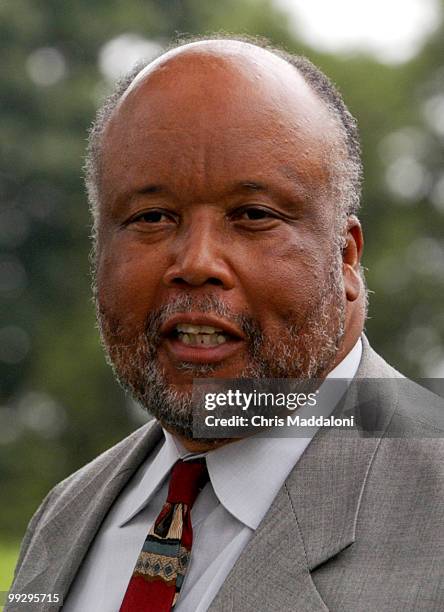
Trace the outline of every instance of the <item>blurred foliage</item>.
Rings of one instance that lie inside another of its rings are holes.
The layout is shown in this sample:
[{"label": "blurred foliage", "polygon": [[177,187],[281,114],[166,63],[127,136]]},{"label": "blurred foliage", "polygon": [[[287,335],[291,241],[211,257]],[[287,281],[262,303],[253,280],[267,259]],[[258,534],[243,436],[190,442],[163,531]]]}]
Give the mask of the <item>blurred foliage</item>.
[{"label": "blurred foliage", "polygon": [[64,2],[57,0],[11,0],[0,3],[1,101],[0,128],[2,135],[0,182],[0,483],[4,502],[0,513],[0,536],[6,540],[20,537],[31,514],[50,487],[133,430],[142,417],[117,387],[100,351],[89,287],[88,250],[89,219],[82,181],[82,169],[86,131],[109,84],[99,69],[98,59],[105,44],[126,32],[164,45],[179,33],[198,34],[221,30],[262,35],[293,52],[306,53],[338,84],[361,127],[366,175],[362,219],[366,235],[365,265],[372,294],[367,332],[375,348],[407,375],[433,375],[436,363],[444,364],[444,316],[442,305],[444,274],[444,126],[444,66],[444,31],[441,27],[416,59],[399,67],[384,66],[365,56],[337,57],[308,50],[293,36],[284,13],[277,11],[269,0],[125,0],[107,0]]},{"label": "blurred foliage", "polygon": [[[8,545],[6,546],[0,546],[0,592],[8,590],[12,582],[13,576],[13,572],[16,561],[19,551],[17,546]],[[0,610],[2,607],[0,604]]]}]

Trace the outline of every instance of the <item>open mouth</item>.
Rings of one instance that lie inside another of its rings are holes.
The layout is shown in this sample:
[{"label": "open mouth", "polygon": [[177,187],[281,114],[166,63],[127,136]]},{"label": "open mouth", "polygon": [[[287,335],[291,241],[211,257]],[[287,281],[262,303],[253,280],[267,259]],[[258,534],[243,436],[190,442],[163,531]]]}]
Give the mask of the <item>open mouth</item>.
[{"label": "open mouth", "polygon": [[185,313],[181,315],[174,315],[163,327],[161,332],[166,341],[165,345],[170,356],[175,361],[187,361],[197,363],[213,363],[220,362],[238,351],[243,344],[243,334],[231,323],[213,316],[200,313]]},{"label": "open mouth", "polygon": [[228,341],[228,336],[222,329],[206,325],[194,325],[181,323],[175,326],[172,335],[185,345],[198,347],[211,347],[218,346]]}]

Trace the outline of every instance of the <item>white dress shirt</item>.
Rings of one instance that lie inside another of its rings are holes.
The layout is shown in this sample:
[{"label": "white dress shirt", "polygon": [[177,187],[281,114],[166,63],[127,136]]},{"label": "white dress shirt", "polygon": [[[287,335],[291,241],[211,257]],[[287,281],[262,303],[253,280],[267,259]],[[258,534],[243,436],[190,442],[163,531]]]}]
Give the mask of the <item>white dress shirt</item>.
[{"label": "white dress shirt", "polygon": [[[276,438],[255,436],[231,443],[207,453],[206,458],[210,480],[199,495],[192,509],[193,543],[190,563],[175,610],[177,612],[205,612],[208,608],[254,532],[269,509],[275,497],[314,435],[315,430],[310,430],[310,437],[292,437]],[[184,449],[167,431],[165,437],[140,467],[116,500],[100,528],[74,581],[63,607],[64,612],[118,612],[138,556],[148,532],[158,515],[167,497],[169,473],[178,459],[196,457]],[[353,380],[361,359],[362,345],[359,339],[355,346],[339,365],[327,377]],[[336,404],[330,397],[328,407],[318,401],[319,414],[330,415]]]}]

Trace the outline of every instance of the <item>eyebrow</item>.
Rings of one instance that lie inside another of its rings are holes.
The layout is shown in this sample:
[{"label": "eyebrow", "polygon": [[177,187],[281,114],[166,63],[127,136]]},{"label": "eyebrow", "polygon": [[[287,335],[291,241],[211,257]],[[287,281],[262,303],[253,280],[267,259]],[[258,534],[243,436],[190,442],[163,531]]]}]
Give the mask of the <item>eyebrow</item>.
[{"label": "eyebrow", "polygon": [[151,194],[155,194],[163,192],[168,191],[168,190],[165,186],[156,184],[149,184],[137,190],[137,194],[144,194],[142,195]]},{"label": "eyebrow", "polygon": [[[232,196],[241,193],[271,193],[282,192],[283,186],[276,186],[270,185],[265,182],[254,180],[247,179],[234,182],[228,186],[221,196]],[[160,194],[174,196],[174,192],[165,184],[159,183],[149,183],[136,190],[134,196],[154,196]],[[299,183],[295,182],[295,176],[290,176],[287,168],[280,168],[282,176],[290,181],[292,190],[296,189],[299,194],[293,192],[293,197],[299,195],[300,199],[306,194],[302,193],[305,191]]]},{"label": "eyebrow", "polygon": [[254,192],[258,193],[262,192],[263,193],[275,194],[289,198],[296,199],[304,197],[304,194],[301,185],[290,179],[290,178],[287,174],[285,178],[290,180],[288,185],[278,185],[268,184],[265,182],[253,181],[249,180],[237,182],[228,192],[229,195],[235,194],[241,192],[245,192],[250,193]]},{"label": "eyebrow", "polygon": [[[257,192],[260,191],[267,191],[270,189],[264,184],[256,181],[246,180],[236,182],[236,183],[227,190],[229,194],[244,190]],[[161,193],[170,193],[170,189],[166,185],[158,184],[149,184],[142,187],[136,191],[137,195],[153,195]]]},{"label": "eyebrow", "polygon": [[267,190],[267,186],[261,183],[256,182],[252,181],[242,181],[236,184],[236,188],[246,189],[254,191],[263,191]]}]

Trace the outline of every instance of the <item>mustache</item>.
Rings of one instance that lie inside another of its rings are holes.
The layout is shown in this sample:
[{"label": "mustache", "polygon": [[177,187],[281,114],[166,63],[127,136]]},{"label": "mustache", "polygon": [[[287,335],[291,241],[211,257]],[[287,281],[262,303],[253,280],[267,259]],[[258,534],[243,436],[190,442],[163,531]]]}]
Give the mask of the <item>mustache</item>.
[{"label": "mustache", "polygon": [[192,311],[204,314],[210,313],[222,318],[236,325],[241,329],[247,340],[257,343],[263,336],[260,326],[255,319],[244,313],[236,313],[219,298],[213,295],[193,296],[187,294],[179,296],[172,301],[150,312],[146,319],[145,328],[145,334],[147,339],[153,346],[157,346],[161,340],[161,335],[160,331],[165,322],[173,315]]}]

